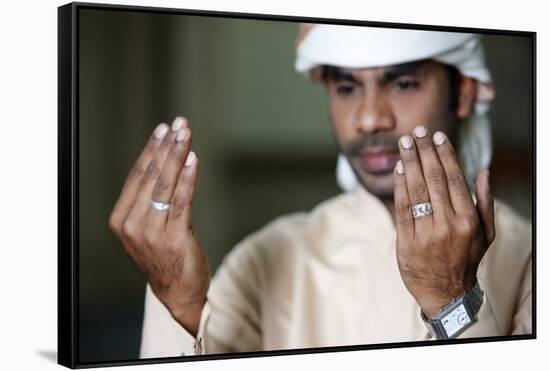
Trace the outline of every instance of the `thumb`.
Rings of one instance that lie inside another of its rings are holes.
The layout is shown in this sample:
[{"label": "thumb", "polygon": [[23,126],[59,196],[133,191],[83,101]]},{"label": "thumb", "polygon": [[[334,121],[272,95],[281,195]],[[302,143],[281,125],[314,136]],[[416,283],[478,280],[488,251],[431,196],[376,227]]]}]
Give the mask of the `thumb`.
[{"label": "thumb", "polygon": [[476,209],[483,225],[487,245],[487,249],[495,238],[494,208],[494,200],[490,190],[489,179],[489,169],[482,169],[478,175],[475,182]]}]

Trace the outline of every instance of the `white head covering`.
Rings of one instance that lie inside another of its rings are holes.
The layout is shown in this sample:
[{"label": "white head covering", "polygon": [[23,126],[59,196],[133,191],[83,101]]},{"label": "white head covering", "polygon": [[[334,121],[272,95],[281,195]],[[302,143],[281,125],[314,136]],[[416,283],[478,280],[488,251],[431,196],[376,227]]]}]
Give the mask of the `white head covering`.
[{"label": "white head covering", "polygon": [[[297,42],[297,56],[294,67],[298,72],[307,73],[313,78],[318,78],[318,66],[327,65],[350,68],[368,68],[405,63],[425,59],[431,59],[454,66],[465,76],[473,78],[477,81],[477,92],[474,112],[461,125],[459,133],[458,153],[467,179],[473,189],[475,177],[480,170],[489,166],[491,160],[492,146],[490,124],[487,113],[494,96],[494,89],[489,71],[486,66],[483,49],[479,35],[462,33],[353,26],[310,24],[301,24]],[[346,158],[340,153],[337,166],[337,182],[344,191],[354,190],[359,183]]]}]

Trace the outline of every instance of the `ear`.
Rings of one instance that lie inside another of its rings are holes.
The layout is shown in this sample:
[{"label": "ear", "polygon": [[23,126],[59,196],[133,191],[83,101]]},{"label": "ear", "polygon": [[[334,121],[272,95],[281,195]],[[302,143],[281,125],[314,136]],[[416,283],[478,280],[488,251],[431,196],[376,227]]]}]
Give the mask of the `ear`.
[{"label": "ear", "polygon": [[461,76],[459,86],[457,110],[456,113],[459,119],[465,119],[471,114],[476,97],[476,86],[477,84],[475,80],[469,77]]}]

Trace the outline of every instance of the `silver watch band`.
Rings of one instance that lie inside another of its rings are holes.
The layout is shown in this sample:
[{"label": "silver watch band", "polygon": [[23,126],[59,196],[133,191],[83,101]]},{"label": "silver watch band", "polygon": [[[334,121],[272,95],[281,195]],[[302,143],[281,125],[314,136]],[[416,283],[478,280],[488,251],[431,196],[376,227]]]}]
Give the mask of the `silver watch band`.
[{"label": "silver watch band", "polygon": [[477,321],[477,314],[483,302],[484,293],[477,282],[469,291],[468,291],[454,300],[440,311],[435,317],[429,318],[421,311],[421,316],[428,330],[438,339],[451,339],[455,338],[461,333]]}]

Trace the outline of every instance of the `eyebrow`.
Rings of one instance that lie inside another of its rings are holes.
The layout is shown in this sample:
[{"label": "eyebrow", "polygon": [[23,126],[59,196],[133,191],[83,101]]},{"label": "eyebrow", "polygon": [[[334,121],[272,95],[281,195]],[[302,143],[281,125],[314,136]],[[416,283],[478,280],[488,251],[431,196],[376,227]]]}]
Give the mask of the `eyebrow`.
[{"label": "eyebrow", "polygon": [[[381,79],[383,81],[390,81],[399,77],[406,75],[414,75],[418,74],[423,65],[422,61],[416,61],[390,66],[384,70]],[[359,80],[354,76],[352,72],[348,70],[344,70],[340,67],[330,66],[329,69],[329,78],[336,82],[346,81],[355,83],[359,83]]]},{"label": "eyebrow", "polygon": [[350,82],[358,82],[358,81],[353,75],[350,71],[345,71],[340,68],[341,67],[336,67],[330,66],[329,69],[329,78],[335,82],[347,81]]},{"label": "eyebrow", "polygon": [[382,80],[387,81],[394,79],[406,75],[414,75],[418,74],[423,64],[423,63],[419,61],[404,63],[388,67],[388,69],[384,71]]}]

